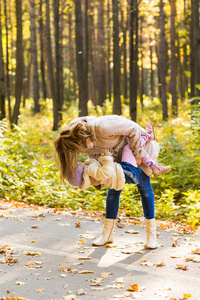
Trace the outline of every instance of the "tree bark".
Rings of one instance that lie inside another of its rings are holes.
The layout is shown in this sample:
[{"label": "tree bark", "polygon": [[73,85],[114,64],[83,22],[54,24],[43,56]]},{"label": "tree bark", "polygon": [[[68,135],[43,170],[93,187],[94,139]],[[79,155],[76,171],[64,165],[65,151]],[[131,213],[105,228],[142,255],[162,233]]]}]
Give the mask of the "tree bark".
[{"label": "tree bark", "polygon": [[63,76],[62,55],[63,57],[62,50],[62,32],[60,26],[60,11],[59,6],[60,8],[59,1],[61,0],[54,0],[54,13],[55,33],[55,51],[56,71],[56,94],[58,110],[58,122],[63,119],[62,118],[62,114],[60,112],[62,111],[63,103]]},{"label": "tree bark", "polygon": [[176,61],[176,54],[175,37],[176,39],[175,24],[176,6],[176,0],[170,0],[171,12],[171,26],[170,30],[171,44],[171,73],[170,90],[172,97],[172,114],[177,117],[178,111],[177,95],[176,78],[177,70],[176,66],[177,62]]},{"label": "tree bark", "polygon": [[75,5],[76,25],[76,51],[77,71],[78,75],[79,93],[79,116],[83,116],[87,115],[87,97],[86,82],[85,61],[84,49],[83,40],[83,28],[82,15],[81,4],[80,0],[75,0]]},{"label": "tree bark", "polygon": [[161,29],[160,38],[160,68],[161,88],[161,92],[162,106],[163,120],[167,120],[168,116],[168,106],[167,102],[166,85],[166,49],[165,30],[165,20],[164,5],[163,0],[160,0],[160,5],[159,3],[160,9],[160,31]]},{"label": "tree bark", "polygon": [[1,14],[1,1],[0,3],[0,120],[4,119],[6,117],[5,106],[5,82],[4,65],[3,51],[2,42],[2,34],[1,19],[2,21]]},{"label": "tree bark", "polygon": [[18,123],[18,119],[20,111],[20,107],[22,90],[22,78],[23,58],[23,48],[22,43],[23,45],[22,30],[22,0],[16,0],[16,11],[17,29],[17,33],[16,52],[16,73],[15,92],[15,99],[16,97],[15,104],[12,119],[12,123],[17,125]]},{"label": "tree bark", "polygon": [[50,27],[50,17],[49,4],[49,0],[46,0],[46,27],[47,35],[47,48],[48,66],[48,72],[50,84],[51,91],[51,95],[53,102],[53,114],[54,118],[53,125],[53,130],[55,130],[55,132],[58,128],[58,120],[59,122],[58,115],[58,103],[56,95],[55,85],[54,78],[54,72],[52,54],[51,38]]},{"label": "tree bark", "polygon": [[101,107],[102,106],[106,98],[106,88],[105,69],[105,62],[104,43],[104,24],[103,20],[104,12],[103,6],[104,4],[104,0],[100,0],[102,1],[99,1],[98,10],[98,103]]},{"label": "tree bark", "polygon": [[12,113],[11,111],[10,94],[10,83],[9,66],[9,50],[8,33],[8,25],[7,8],[7,0],[4,0],[4,8],[5,20],[6,38],[6,90],[8,105],[8,110],[9,120],[11,124]]},{"label": "tree bark", "polygon": [[39,100],[39,85],[38,70],[37,51],[36,33],[35,16],[35,0],[30,0],[30,4],[31,8],[30,11],[31,29],[31,49],[33,69],[33,89],[34,107],[34,112],[37,113],[40,111]]},{"label": "tree bark", "polygon": [[45,76],[45,71],[44,54],[44,44],[43,40],[44,32],[43,20],[42,13],[43,4],[43,0],[40,0],[40,10],[39,21],[40,39],[40,50],[41,54],[40,61],[41,77],[42,83],[42,91],[43,99],[46,99],[47,97],[47,92]]},{"label": "tree bark", "polygon": [[114,91],[113,114],[121,115],[121,108],[120,89],[120,58],[119,39],[119,29],[118,10],[118,0],[114,0],[112,1],[113,5],[113,48],[114,46],[113,53],[113,60],[114,64],[113,71]]}]

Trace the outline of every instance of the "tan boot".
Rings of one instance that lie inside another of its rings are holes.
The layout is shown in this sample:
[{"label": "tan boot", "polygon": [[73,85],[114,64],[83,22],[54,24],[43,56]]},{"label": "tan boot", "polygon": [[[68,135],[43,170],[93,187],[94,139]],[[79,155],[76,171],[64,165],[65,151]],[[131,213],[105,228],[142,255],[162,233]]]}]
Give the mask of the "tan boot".
[{"label": "tan boot", "polygon": [[116,221],[115,219],[111,219],[105,218],[104,223],[103,230],[101,234],[98,238],[93,241],[92,245],[97,246],[101,246],[106,244],[107,243],[112,243],[113,241],[113,235]]},{"label": "tan boot", "polygon": [[151,166],[151,168],[155,177],[160,175],[163,174],[164,174],[170,171],[171,169],[171,167],[169,166],[164,166],[160,165],[157,161],[155,164],[156,165]]},{"label": "tan boot", "polygon": [[149,249],[153,249],[157,248],[157,244],[156,231],[156,225],[155,218],[151,219],[146,219],[145,217],[145,227],[147,243],[146,242],[145,248]]}]

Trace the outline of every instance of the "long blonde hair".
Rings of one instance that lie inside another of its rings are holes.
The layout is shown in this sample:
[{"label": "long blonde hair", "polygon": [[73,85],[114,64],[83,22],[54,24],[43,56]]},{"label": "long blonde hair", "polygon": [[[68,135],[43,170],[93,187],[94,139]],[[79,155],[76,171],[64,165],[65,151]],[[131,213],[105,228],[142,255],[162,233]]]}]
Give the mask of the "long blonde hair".
[{"label": "long blonde hair", "polygon": [[87,152],[86,141],[86,140],[89,136],[92,140],[92,134],[89,130],[86,123],[81,121],[79,122],[71,125],[61,131],[58,138],[54,141],[55,153],[57,154],[59,161],[60,173],[60,177],[62,182],[70,178],[74,178],[76,174],[77,162],[77,156],[78,152]]}]

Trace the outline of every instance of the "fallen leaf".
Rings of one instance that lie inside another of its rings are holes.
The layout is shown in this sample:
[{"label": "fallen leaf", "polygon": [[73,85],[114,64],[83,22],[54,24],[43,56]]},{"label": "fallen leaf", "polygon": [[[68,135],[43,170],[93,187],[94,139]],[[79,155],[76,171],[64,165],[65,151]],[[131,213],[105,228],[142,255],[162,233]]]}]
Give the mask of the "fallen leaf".
[{"label": "fallen leaf", "polygon": [[94,288],[92,287],[90,288],[94,291],[100,291],[105,289],[105,287]]},{"label": "fallen leaf", "polygon": [[83,271],[79,271],[78,274],[89,274],[94,273],[94,271],[86,270],[81,270]]},{"label": "fallen leaf", "polygon": [[178,245],[177,240],[176,239],[172,245],[170,246],[175,247]]},{"label": "fallen leaf", "polygon": [[15,284],[18,285],[24,285],[27,284],[21,281],[16,281]]},{"label": "fallen leaf", "polygon": [[43,292],[45,290],[43,289],[37,289],[34,291],[39,292]]},{"label": "fallen leaf", "polygon": [[140,232],[133,229],[128,229],[130,230],[126,230],[125,233],[134,234],[138,234]]},{"label": "fallen leaf", "polygon": [[122,277],[118,278],[116,278],[116,283],[122,284],[123,282],[124,284],[124,278]]},{"label": "fallen leaf", "polygon": [[138,285],[136,284],[132,284],[134,285],[130,285],[130,286],[127,290],[127,291],[131,291],[138,292]]},{"label": "fallen leaf", "polygon": [[36,225],[32,225],[31,228],[34,229],[38,228],[40,226]]},{"label": "fallen leaf", "polygon": [[157,267],[161,267],[167,265],[163,262],[159,263],[154,265]]},{"label": "fallen leaf", "polygon": [[183,294],[184,298],[184,299],[188,299],[189,298],[193,296],[190,294]]},{"label": "fallen leaf", "polygon": [[61,274],[60,277],[63,278],[67,277],[69,275],[65,274]]},{"label": "fallen leaf", "polygon": [[191,251],[193,254],[197,254],[200,255],[200,248],[195,249],[197,250]]},{"label": "fallen leaf", "polygon": [[112,245],[108,243],[107,242],[104,246],[107,248],[112,248],[117,247],[117,245],[113,245],[112,243]]},{"label": "fallen leaf", "polygon": [[75,223],[75,224],[77,228],[81,227],[81,223],[82,222],[78,221],[76,222]]},{"label": "fallen leaf", "polygon": [[186,270],[188,269],[187,265],[184,266],[179,264],[176,264],[177,268],[177,269],[181,269],[185,271]]},{"label": "fallen leaf", "polygon": [[84,290],[82,289],[79,290],[77,290],[76,294],[80,296],[80,295],[84,295],[88,293],[84,292]]},{"label": "fallen leaf", "polygon": [[79,257],[78,260],[91,260],[93,258],[91,257]]},{"label": "fallen leaf", "polygon": [[29,251],[26,252],[24,252],[24,255],[39,256],[41,256],[41,252]]}]

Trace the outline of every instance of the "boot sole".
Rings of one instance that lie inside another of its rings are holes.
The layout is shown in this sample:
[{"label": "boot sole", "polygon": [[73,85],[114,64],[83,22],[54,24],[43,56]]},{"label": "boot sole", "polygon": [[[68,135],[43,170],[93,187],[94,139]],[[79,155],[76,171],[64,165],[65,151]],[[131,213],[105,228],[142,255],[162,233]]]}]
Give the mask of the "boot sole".
[{"label": "boot sole", "polygon": [[155,174],[154,173],[154,177],[156,177],[162,174],[164,174],[170,171],[171,170],[171,166],[170,168],[159,172]]}]

